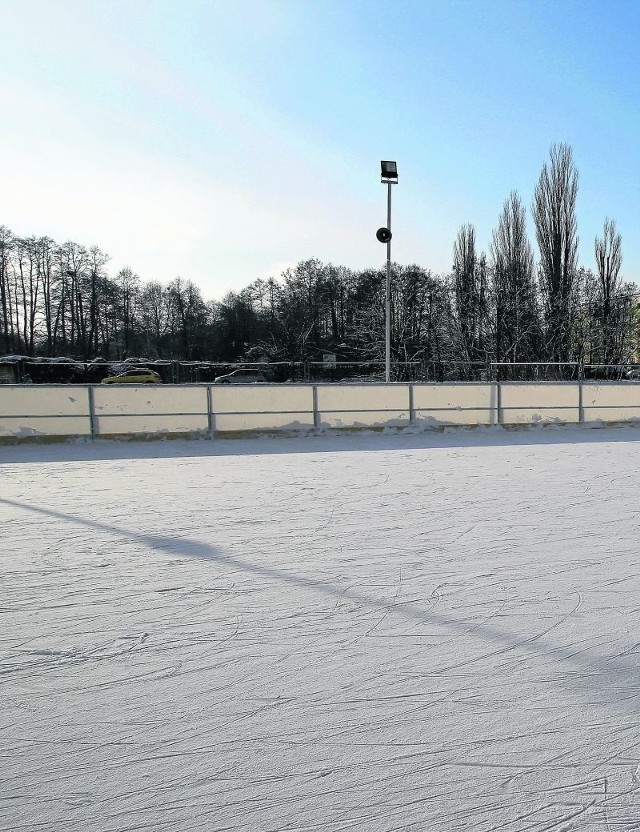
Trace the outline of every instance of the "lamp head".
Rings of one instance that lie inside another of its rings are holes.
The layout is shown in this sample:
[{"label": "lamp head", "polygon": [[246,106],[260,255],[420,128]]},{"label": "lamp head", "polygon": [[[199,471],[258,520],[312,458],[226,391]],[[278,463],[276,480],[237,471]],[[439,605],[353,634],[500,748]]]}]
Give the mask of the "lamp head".
[{"label": "lamp head", "polygon": [[384,183],[398,184],[398,180],[397,163],[394,161],[381,161],[381,181]]}]

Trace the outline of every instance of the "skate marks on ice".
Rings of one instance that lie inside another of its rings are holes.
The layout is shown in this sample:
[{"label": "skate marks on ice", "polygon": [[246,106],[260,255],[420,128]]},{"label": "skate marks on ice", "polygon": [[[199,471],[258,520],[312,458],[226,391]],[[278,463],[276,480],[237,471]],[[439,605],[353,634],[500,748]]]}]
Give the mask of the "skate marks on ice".
[{"label": "skate marks on ice", "polygon": [[[1,491],[0,521],[5,529],[1,639],[3,697],[0,829],[431,830],[632,830],[640,823],[637,771],[640,762],[638,632],[637,526],[617,522],[631,510],[632,494],[625,484],[634,462],[609,446],[586,462],[582,451],[511,448],[491,460],[497,476],[483,474],[481,451],[456,448],[446,461],[429,452],[288,458],[232,458],[220,472],[210,460],[193,460],[183,482],[171,461],[142,461],[119,480],[120,495],[106,508],[96,501],[91,476],[59,467],[65,494],[53,502],[27,470]],[[139,474],[153,476],[159,496],[186,494],[180,505],[164,501],[161,513],[139,489]],[[207,485],[200,503],[186,500],[189,480]],[[594,469],[586,505],[584,467]],[[360,494],[354,486],[363,476],[370,486]]]},{"label": "skate marks on ice", "polygon": [[[560,626],[577,613],[582,605],[582,597],[578,591],[570,600],[566,610],[559,612],[559,617],[542,630],[529,635],[521,634],[513,635],[490,626],[489,621],[504,613],[507,601],[503,601],[497,609],[474,623],[457,620],[435,611],[435,604],[423,607],[415,601],[397,603],[402,586],[401,573],[392,602],[319,579],[301,577],[292,572],[250,562],[241,558],[226,555],[210,544],[188,538],[175,538],[135,532],[112,525],[21,502],[0,498],[0,503],[110,534],[117,538],[130,538],[148,548],[170,556],[203,558],[214,561],[235,573],[239,572],[328,596],[344,603],[350,602],[361,607],[382,610],[382,616],[359,638],[371,636],[390,613],[423,624],[430,622],[452,632],[452,638],[477,632],[483,640],[493,644],[487,651],[458,662],[447,663],[433,670],[431,674],[448,673],[474,663],[495,658],[513,649],[536,654],[541,650],[559,659],[565,659],[586,672],[600,673],[605,663],[607,675],[619,680],[624,677],[636,685],[637,664],[624,662],[624,655],[640,649],[640,641],[616,657],[596,652],[588,648],[576,649],[576,645],[566,647],[547,643],[541,647],[534,643]],[[431,598],[440,600],[442,585],[432,591]],[[157,591],[162,592],[178,591],[182,587],[169,587]],[[448,642],[442,639],[438,642],[441,647]],[[143,634],[142,643],[148,634]]]},{"label": "skate marks on ice", "polygon": [[[350,602],[361,607],[382,610],[382,615],[363,635],[369,638],[390,613],[423,624],[431,622],[452,632],[452,638],[438,641],[440,647],[457,636],[480,632],[481,638],[492,645],[487,651],[459,662],[447,663],[433,670],[432,674],[446,673],[516,650],[537,654],[540,648],[535,642],[566,622],[567,618],[576,614],[582,605],[582,598],[579,592],[574,593],[565,611],[559,611],[559,617],[542,630],[528,635],[520,633],[512,636],[504,631],[490,626],[487,622],[503,614],[509,600],[503,600],[499,607],[477,621],[469,623],[436,612],[434,603],[423,606],[415,599],[397,603],[402,587],[402,572],[392,601],[358,591],[352,587],[342,587],[320,579],[306,578],[284,570],[225,555],[210,544],[182,537],[176,538],[136,532],[105,523],[87,519],[42,507],[0,498],[0,503],[110,534],[117,538],[130,538],[145,545],[149,549],[179,557],[183,556],[213,560],[235,572],[245,573],[277,583],[288,584],[337,599],[341,603]],[[600,671],[605,663],[607,675],[619,680],[623,677],[636,684],[637,664],[625,662],[623,656],[640,649],[640,641],[618,655],[612,656],[575,645],[568,646],[545,644],[541,649],[559,659],[565,659],[586,671]],[[440,600],[444,584],[431,591],[431,599],[435,602]],[[170,592],[179,590],[183,587],[169,587],[157,591]]]}]

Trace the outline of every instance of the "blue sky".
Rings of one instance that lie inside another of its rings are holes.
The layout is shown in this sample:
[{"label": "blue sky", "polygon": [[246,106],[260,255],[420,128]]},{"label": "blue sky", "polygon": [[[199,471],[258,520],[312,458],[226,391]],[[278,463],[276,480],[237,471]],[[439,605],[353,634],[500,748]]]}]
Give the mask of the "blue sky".
[{"label": "blue sky", "polygon": [[184,0],[0,0],[0,106],[1,222],[16,232],[98,245],[111,255],[111,273],[128,264],[144,279],[169,280],[178,275],[198,283],[206,298],[217,298],[310,257],[356,268],[382,265],[386,253],[374,233],[386,220],[386,193],[378,178],[380,159],[397,159],[401,183],[393,191],[393,258],[399,262],[419,264],[441,274],[450,270],[454,237],[462,223],[475,224],[479,246],[487,250],[505,198],[515,188],[529,207],[541,168],[554,142],[571,144],[580,177],[578,212],[581,264],[593,267],[593,241],[607,216],[615,219],[623,238],[624,276],[640,284],[640,247],[636,225],[640,201],[639,4],[632,2],[466,0],[462,2],[351,0],[236,0],[227,2]]}]

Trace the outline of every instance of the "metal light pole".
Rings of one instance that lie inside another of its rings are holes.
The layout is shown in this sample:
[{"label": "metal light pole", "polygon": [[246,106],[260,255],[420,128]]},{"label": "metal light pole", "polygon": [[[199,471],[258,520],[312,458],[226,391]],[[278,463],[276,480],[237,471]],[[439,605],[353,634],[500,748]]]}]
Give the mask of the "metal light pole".
[{"label": "metal light pole", "polygon": [[388,192],[387,197],[387,227],[390,231],[387,246],[386,279],[385,308],[385,382],[390,383],[390,373],[391,367],[390,362],[391,340],[391,308],[390,304],[391,290],[391,186],[392,182],[388,182],[387,185]]},{"label": "metal light pole", "polygon": [[378,229],[376,236],[380,242],[386,243],[387,249],[386,278],[385,307],[385,382],[389,384],[391,373],[391,360],[390,356],[391,348],[391,310],[390,306],[391,288],[391,185],[398,183],[397,165],[395,161],[381,161],[382,184],[387,184],[387,223],[386,227]]}]

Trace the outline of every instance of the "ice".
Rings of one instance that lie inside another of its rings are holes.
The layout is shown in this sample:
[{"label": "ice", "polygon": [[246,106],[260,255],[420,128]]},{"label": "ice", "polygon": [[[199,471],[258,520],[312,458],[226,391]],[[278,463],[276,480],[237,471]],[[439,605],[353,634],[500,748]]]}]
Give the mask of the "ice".
[{"label": "ice", "polygon": [[640,428],[587,430],[572,428],[337,435],[214,441],[108,442],[0,447],[0,830],[106,831],[165,830],[459,832],[625,832],[640,828],[640,595],[638,489]]}]

